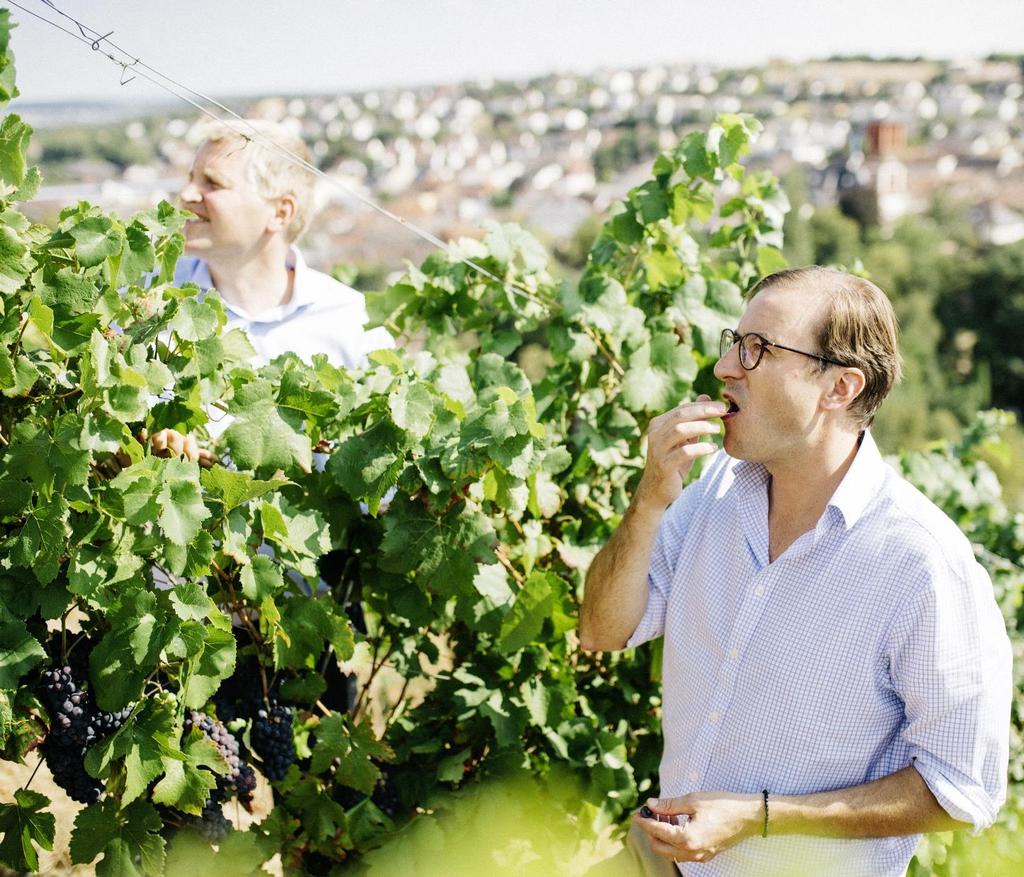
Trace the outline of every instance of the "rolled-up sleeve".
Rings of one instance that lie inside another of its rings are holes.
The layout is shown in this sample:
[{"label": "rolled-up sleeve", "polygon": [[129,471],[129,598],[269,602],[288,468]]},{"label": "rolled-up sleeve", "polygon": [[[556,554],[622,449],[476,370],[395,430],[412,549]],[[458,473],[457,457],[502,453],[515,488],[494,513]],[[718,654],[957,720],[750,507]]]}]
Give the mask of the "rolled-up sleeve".
[{"label": "rolled-up sleeve", "polygon": [[890,635],[890,672],[895,688],[905,705],[905,722],[902,731],[914,765],[941,806],[954,818],[972,825],[974,834],[991,825],[1006,797],[1012,679],[1012,658],[1004,623],[995,602],[989,577],[978,563],[962,571],[950,569],[938,558],[931,558],[919,567],[923,579],[913,598],[898,613]]}]

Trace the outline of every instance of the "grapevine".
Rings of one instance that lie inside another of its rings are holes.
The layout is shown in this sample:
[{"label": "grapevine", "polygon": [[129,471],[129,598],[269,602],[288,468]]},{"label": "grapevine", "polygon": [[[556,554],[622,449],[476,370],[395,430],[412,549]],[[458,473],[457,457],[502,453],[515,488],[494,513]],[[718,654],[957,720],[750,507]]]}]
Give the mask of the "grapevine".
[{"label": "grapevine", "polygon": [[[751,280],[779,267],[785,198],[773,177],[742,165],[760,126],[749,116],[727,115],[658,157],[649,179],[612,208],[577,285],[558,281],[540,244],[520,227],[494,224],[456,246],[492,274],[532,293],[521,297],[445,252],[435,253],[368,302],[374,320],[427,342],[418,355],[382,350],[357,372],[289,354],[256,369],[244,334],[224,331],[226,313],[218,297],[172,286],[186,217],[167,203],[124,221],[83,202],[66,208],[52,227],[32,224],[18,209],[40,184],[25,158],[31,129],[8,113],[0,158],[0,621],[0,745],[4,759],[20,761],[38,746],[58,783],[82,804],[70,842],[73,861],[161,871],[171,829],[192,824],[209,842],[228,845],[252,871],[277,854],[285,870],[325,872],[380,845],[438,796],[520,764],[543,779],[565,770],[583,779],[579,810],[592,823],[619,819],[651,786],[662,751],[652,651],[593,656],[577,650],[575,623],[586,565],[625,511],[643,466],[642,436],[650,417],[697,393],[718,391],[712,373],[721,328],[734,325]],[[54,840],[45,797],[26,787],[0,809],[0,830],[26,831],[17,844],[1,843],[5,866],[37,871],[36,850]],[[1023,525],[1005,517],[971,535],[990,552],[1010,624],[1020,603]],[[201,470],[195,462],[154,456],[137,437],[167,428],[196,433],[234,465]],[[223,803],[251,805],[260,772],[273,784],[274,810],[244,833],[230,831]],[[0,104],[14,96],[8,16],[0,11]],[[551,365],[529,377],[516,363],[528,342],[546,347]],[[217,440],[206,439],[211,411],[230,413],[234,421]],[[64,622],[75,608],[89,641],[72,645]],[[381,701],[373,684],[386,673],[401,679]],[[341,559],[326,591],[319,574],[327,556]],[[345,688],[352,665],[362,668],[358,698]],[[323,472],[312,465],[314,449],[327,455]]]}]

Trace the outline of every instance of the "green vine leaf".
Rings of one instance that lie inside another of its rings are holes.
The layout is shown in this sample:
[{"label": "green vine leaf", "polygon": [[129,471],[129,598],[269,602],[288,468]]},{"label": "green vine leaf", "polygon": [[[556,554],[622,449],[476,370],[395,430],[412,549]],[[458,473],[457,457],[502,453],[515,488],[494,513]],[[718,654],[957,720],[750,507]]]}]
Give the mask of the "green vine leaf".
[{"label": "green vine leaf", "polygon": [[167,805],[193,815],[199,815],[212,790],[217,787],[217,774],[225,774],[228,770],[228,764],[213,741],[194,732],[189,736],[182,751],[183,758],[163,758],[164,776],[153,789],[152,798],[154,803]]},{"label": "green vine leaf", "polygon": [[373,759],[388,761],[394,758],[394,754],[386,744],[374,736],[371,724],[367,718],[357,724],[349,717],[335,712],[321,720],[317,728],[317,743],[313,750],[312,771],[317,774],[322,773],[338,758],[335,769],[339,783],[370,795],[380,775],[380,770],[373,764]]},{"label": "green vine leaf", "polygon": [[545,620],[551,616],[557,598],[565,586],[555,573],[535,571],[530,576],[516,595],[515,601],[502,622],[500,636],[497,644],[500,651],[506,654],[517,651],[532,642],[539,636]]},{"label": "green vine leaf", "polygon": [[237,394],[230,411],[238,418],[225,432],[224,441],[233,459],[239,467],[246,469],[263,469],[288,471],[296,469],[306,473],[311,472],[312,452],[309,438],[285,419],[272,397],[272,387],[268,381],[256,380]]},{"label": "green vine leaf", "polygon": [[0,624],[0,689],[15,689],[19,680],[33,667],[46,658],[46,653],[41,644],[30,633],[22,621],[15,620]]},{"label": "green vine leaf", "polygon": [[122,810],[113,799],[107,798],[80,811],[76,819],[70,846],[72,861],[79,864],[89,863],[102,854],[103,858],[96,866],[97,877],[156,877],[162,873],[165,853],[165,841],[158,833],[163,824],[153,805],[137,800]]},{"label": "green vine leaf", "polygon": [[14,794],[14,802],[10,804],[0,804],[0,862],[17,871],[37,871],[39,866],[37,846],[49,851],[53,850],[55,830],[55,817],[43,809],[51,803],[44,795],[25,789],[18,789]]}]

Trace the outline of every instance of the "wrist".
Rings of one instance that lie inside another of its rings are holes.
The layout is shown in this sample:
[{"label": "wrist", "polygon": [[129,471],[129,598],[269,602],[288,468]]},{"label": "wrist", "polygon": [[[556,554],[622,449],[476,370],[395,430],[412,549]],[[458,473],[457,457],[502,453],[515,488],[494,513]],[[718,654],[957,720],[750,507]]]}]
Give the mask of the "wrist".
[{"label": "wrist", "polygon": [[[769,807],[768,836],[796,834],[815,833],[811,823],[811,815],[797,796],[776,796],[769,791]],[[764,808],[759,809],[759,815],[763,820]],[[761,831],[760,824],[757,831],[759,836]]]},{"label": "wrist", "polygon": [[633,496],[629,509],[633,516],[642,519],[655,519],[660,522],[661,517],[674,500],[674,498],[658,497],[642,480]]},{"label": "wrist", "polygon": [[[744,836],[750,838],[761,838],[764,831],[765,817],[764,796],[759,792],[749,796]],[[771,835],[773,826],[769,823],[768,834]]]}]

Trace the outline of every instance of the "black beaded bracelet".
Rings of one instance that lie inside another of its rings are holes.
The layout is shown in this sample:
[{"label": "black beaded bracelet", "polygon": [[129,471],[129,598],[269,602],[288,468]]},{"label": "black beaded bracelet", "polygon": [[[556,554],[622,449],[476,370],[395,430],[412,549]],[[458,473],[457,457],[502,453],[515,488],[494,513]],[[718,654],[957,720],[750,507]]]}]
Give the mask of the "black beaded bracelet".
[{"label": "black beaded bracelet", "polygon": [[762,834],[762,838],[768,838],[769,805],[768,800],[769,796],[768,789],[762,790],[764,810],[764,816]]}]

